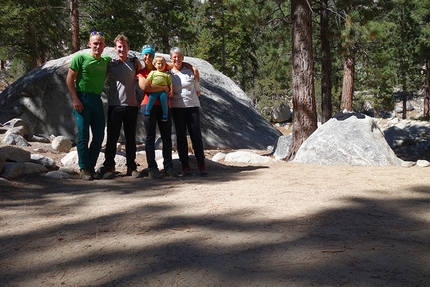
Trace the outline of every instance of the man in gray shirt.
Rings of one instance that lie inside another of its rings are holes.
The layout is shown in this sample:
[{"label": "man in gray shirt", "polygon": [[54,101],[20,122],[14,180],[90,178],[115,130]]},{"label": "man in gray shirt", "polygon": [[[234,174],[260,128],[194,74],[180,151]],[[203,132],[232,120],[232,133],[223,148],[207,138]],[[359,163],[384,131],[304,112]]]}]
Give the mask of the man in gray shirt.
[{"label": "man in gray shirt", "polygon": [[110,179],[115,177],[115,162],[116,148],[122,125],[124,126],[124,132],[126,144],[126,160],[127,170],[126,175],[136,177],[140,177],[140,173],[136,171],[137,167],[135,160],[136,158],[136,128],[139,111],[139,104],[136,97],[136,74],[141,66],[138,58],[128,58],[129,46],[129,40],[125,35],[119,34],[114,41],[114,47],[117,53],[117,59],[112,60],[109,64],[107,69],[109,89],[108,96],[107,131],[107,140],[105,152],[104,171],[103,168],[98,172],[98,178]]}]

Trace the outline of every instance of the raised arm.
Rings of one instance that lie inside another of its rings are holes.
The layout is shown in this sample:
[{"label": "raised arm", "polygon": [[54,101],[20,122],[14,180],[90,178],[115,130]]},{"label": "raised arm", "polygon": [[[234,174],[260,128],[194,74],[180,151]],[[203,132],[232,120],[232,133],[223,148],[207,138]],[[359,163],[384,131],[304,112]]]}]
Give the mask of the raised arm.
[{"label": "raised arm", "polygon": [[200,77],[198,68],[188,63],[184,62],[182,64],[189,69],[193,70],[194,76],[196,80],[200,82]]},{"label": "raised arm", "polygon": [[[194,76],[197,81],[200,81],[200,77],[198,68],[186,62],[181,63],[187,68],[193,70]],[[173,68],[173,63],[169,62],[167,62],[166,65],[166,69],[169,70]]]}]

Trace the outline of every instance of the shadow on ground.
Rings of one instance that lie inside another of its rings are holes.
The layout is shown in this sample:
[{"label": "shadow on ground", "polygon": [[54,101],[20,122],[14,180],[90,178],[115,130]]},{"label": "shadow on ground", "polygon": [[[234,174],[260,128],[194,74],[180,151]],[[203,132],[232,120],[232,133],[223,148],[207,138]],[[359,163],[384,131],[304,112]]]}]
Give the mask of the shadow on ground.
[{"label": "shadow on ground", "polygon": [[[38,229],[20,230],[14,234],[0,236],[0,279],[4,286],[36,286],[44,284],[48,286],[104,286],[430,286],[430,229],[423,216],[429,212],[430,200],[430,186],[414,186],[410,191],[421,195],[419,199],[413,198],[377,200],[357,197],[345,198],[347,207],[330,209],[300,218],[261,219],[257,221],[248,219],[253,210],[241,209],[221,214],[191,215],[175,215],[175,210],[182,208],[177,202],[162,203],[148,202],[143,199],[164,197],[174,192],[180,192],[181,187],[191,187],[238,180],[245,176],[247,172],[265,167],[234,167],[218,171],[206,178],[194,177],[187,179],[164,179],[160,181],[121,179],[110,181],[95,181],[93,185],[81,184],[68,180],[58,182],[55,189],[47,186],[55,185],[55,180],[45,179],[37,185],[32,184],[26,185],[25,179],[20,179],[21,187],[1,193],[0,210],[23,209],[36,210],[34,216],[58,218],[68,210],[82,207],[84,199],[103,194],[112,197],[128,195],[137,201],[127,212],[115,212],[83,221],[49,225]],[[55,198],[59,193],[80,199],[54,209],[47,209],[51,198]],[[52,259],[43,258],[43,254],[54,254]],[[3,217],[2,227],[7,224],[7,218]]]}]

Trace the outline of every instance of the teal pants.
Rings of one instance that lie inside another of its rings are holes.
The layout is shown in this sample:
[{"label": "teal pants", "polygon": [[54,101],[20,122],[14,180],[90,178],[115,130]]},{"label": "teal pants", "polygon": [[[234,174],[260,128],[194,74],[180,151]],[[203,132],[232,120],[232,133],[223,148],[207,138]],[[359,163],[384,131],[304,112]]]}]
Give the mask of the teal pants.
[{"label": "teal pants", "polygon": [[[101,150],[102,144],[104,138],[105,120],[103,105],[100,95],[84,92],[78,92],[78,96],[83,105],[83,111],[80,113],[73,109],[77,127],[77,142],[78,164],[80,169],[85,169],[94,170]],[[90,145],[89,144],[90,135],[89,130],[91,127],[92,139]]]}]

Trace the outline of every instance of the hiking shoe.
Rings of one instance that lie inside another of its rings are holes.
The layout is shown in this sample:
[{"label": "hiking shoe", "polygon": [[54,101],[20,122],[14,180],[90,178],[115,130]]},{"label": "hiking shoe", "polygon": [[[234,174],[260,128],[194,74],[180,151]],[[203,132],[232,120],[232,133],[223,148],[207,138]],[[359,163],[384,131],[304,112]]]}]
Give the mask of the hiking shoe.
[{"label": "hiking shoe", "polygon": [[166,176],[174,177],[178,177],[178,175],[174,169],[170,167],[171,168],[169,168],[164,172]]},{"label": "hiking shoe", "polygon": [[164,113],[162,115],[162,119],[160,119],[164,122],[166,122],[168,119],[168,114]]},{"label": "hiking shoe", "polygon": [[140,173],[141,177],[149,177],[149,173],[151,169],[152,168],[147,168],[143,169]]},{"label": "hiking shoe", "polygon": [[149,178],[154,179],[161,179],[161,175],[158,169],[159,168],[151,168],[148,174],[149,176]]},{"label": "hiking shoe", "polygon": [[99,168],[98,168],[96,172],[94,174],[93,178],[99,180],[97,179],[102,179],[106,170],[104,166],[103,166]]},{"label": "hiking shoe", "polygon": [[84,180],[91,181],[93,180],[93,176],[91,171],[88,169],[81,169],[80,172],[80,178]]},{"label": "hiking shoe", "polygon": [[150,110],[145,110],[144,115],[146,118],[150,118]]},{"label": "hiking shoe", "polygon": [[204,162],[202,163],[198,163],[198,168],[200,172],[200,175],[203,176],[207,176],[208,174],[205,167],[205,163]]},{"label": "hiking shoe", "polygon": [[189,167],[187,167],[182,170],[182,175],[183,177],[187,176],[191,176],[192,175],[191,171]]},{"label": "hiking shoe", "polygon": [[109,167],[111,168],[106,168],[104,173],[103,175],[103,179],[111,179],[115,178],[116,174],[115,172],[115,168]]},{"label": "hiking shoe", "polygon": [[128,167],[126,174],[128,176],[132,176],[134,178],[138,178],[143,177],[143,175],[135,169],[129,169]]}]

